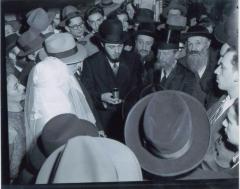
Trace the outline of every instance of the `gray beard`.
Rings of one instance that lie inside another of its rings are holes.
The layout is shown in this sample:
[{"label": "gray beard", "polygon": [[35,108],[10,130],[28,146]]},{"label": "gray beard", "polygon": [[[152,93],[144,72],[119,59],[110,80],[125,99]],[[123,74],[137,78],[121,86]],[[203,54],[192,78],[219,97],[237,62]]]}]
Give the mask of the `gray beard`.
[{"label": "gray beard", "polygon": [[208,56],[205,56],[208,54],[202,53],[200,54],[193,54],[187,55],[187,65],[190,70],[196,73],[197,73],[206,65],[208,60]]}]

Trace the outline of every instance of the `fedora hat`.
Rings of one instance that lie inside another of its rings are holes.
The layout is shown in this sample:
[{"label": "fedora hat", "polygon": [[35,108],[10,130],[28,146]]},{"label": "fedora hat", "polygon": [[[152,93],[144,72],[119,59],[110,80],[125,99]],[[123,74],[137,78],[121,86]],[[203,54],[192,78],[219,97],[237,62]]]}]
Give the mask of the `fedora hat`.
[{"label": "fedora hat", "polygon": [[137,9],[134,16],[133,21],[137,23],[146,22],[154,22],[154,12],[152,10],[145,8],[141,8]]},{"label": "fedora hat", "polygon": [[172,9],[176,9],[181,11],[181,15],[186,16],[187,12],[187,10],[186,5],[182,4],[181,3],[181,2],[176,0],[172,0],[166,8],[164,8],[163,13],[162,13],[165,18],[167,18],[169,10]]},{"label": "fedora hat", "polygon": [[141,99],[131,110],[127,118],[125,125],[125,142],[136,155],[143,170],[153,175],[165,177],[176,176],[191,171],[199,165],[208,149],[210,137],[210,128],[208,118],[205,110],[198,100],[185,93],[177,91],[166,90],[150,94]]},{"label": "fedora hat", "polygon": [[190,27],[185,34],[184,32],[181,37],[183,38],[181,39],[185,41],[190,37],[198,36],[205,37],[211,40],[212,39],[212,35],[211,34],[206,27],[205,27],[201,25],[197,25]]},{"label": "fedora hat", "polygon": [[96,35],[99,39],[101,41],[107,43],[123,43],[127,40],[127,36],[126,32],[123,31],[123,27],[121,22],[119,20],[115,19],[107,19],[106,21],[105,19],[101,25],[100,24],[99,31]]},{"label": "fedora hat", "polygon": [[27,16],[27,22],[30,27],[40,32],[44,31],[51,23],[53,20],[55,16],[55,14],[51,13],[47,13],[44,9],[40,8],[36,8],[38,9],[31,10],[31,11],[27,13],[26,18]]},{"label": "fedora hat", "polygon": [[76,116],[77,115],[66,113],[68,114],[61,114],[54,117],[48,121],[44,127],[39,139],[37,143],[33,148],[33,149],[29,155],[29,157],[30,163],[33,169],[37,172],[39,171],[43,163],[50,154],[55,150],[66,143],[68,140],[76,136],[86,136],[84,135],[95,137],[99,136],[97,128],[90,122],[86,120],[80,119]]},{"label": "fedora hat", "polygon": [[148,22],[142,22],[144,23],[140,23],[138,27],[138,30],[137,30],[135,35],[137,36],[138,35],[145,35],[155,38],[156,36],[156,28],[154,23]]},{"label": "fedora hat", "polygon": [[20,51],[18,55],[19,57],[23,57],[28,55],[32,53],[37,50],[41,49],[43,45],[43,43],[45,39],[44,35],[43,35],[37,31],[32,28],[31,28],[25,32],[18,38],[17,43],[17,44],[20,49]]},{"label": "fedora hat", "polygon": [[108,15],[117,9],[122,5],[118,3],[114,3],[113,0],[100,0],[99,4],[97,5],[102,8],[103,8],[104,14],[105,15],[107,16]]},{"label": "fedora hat", "polygon": [[81,17],[81,14],[79,10],[75,7],[71,5],[67,5],[69,6],[64,7],[62,11],[62,20],[59,25],[59,26],[64,27],[66,25],[66,21],[67,21],[72,18],[77,17]]},{"label": "fedora hat", "polygon": [[177,49],[179,48],[180,36],[180,31],[176,30],[166,29],[162,29],[161,32],[161,36],[158,37],[158,39],[157,43],[158,49],[163,49],[161,50],[168,49]]},{"label": "fedora hat", "polygon": [[19,36],[15,33],[14,33],[10,35],[9,35],[5,38],[6,48],[6,53],[9,53],[10,50],[13,49],[13,48],[16,44],[17,40]]},{"label": "fedora hat", "polygon": [[36,180],[36,184],[59,183],[77,183],[100,182],[108,182],[131,181],[142,181],[142,177],[141,168],[137,159],[133,152],[129,148],[123,144],[117,141],[111,139],[98,137],[83,136],[79,136],[71,139],[63,146],[59,148],[51,154],[48,158],[44,163],[40,170]]},{"label": "fedora hat", "polygon": [[40,60],[42,60],[48,56],[52,56],[61,59],[65,64],[70,65],[76,64],[84,60],[87,56],[87,52],[85,48],[81,45],[76,43],[73,37],[70,33],[56,33],[47,38],[44,43],[44,49],[43,49],[39,52],[39,56]]}]

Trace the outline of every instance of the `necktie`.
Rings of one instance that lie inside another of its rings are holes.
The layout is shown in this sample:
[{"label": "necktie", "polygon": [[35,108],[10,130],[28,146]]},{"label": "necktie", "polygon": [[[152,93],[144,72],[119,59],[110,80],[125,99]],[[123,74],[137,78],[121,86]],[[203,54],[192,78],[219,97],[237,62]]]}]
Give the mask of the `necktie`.
[{"label": "necktie", "polygon": [[119,67],[117,64],[118,63],[113,63],[113,67],[112,67],[115,77],[117,75]]},{"label": "necktie", "polygon": [[219,117],[221,115],[223,108],[223,104],[221,104],[221,105],[216,111],[210,118],[209,121],[211,125],[213,125]]},{"label": "necktie", "polygon": [[166,71],[163,71],[164,76],[162,78],[160,83],[162,84],[160,85],[164,85],[165,84],[167,79],[166,75]]}]

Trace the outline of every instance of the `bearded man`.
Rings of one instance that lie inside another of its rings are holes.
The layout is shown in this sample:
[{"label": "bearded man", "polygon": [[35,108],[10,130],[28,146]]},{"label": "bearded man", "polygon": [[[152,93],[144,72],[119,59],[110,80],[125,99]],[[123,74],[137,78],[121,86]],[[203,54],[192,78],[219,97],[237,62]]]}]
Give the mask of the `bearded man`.
[{"label": "bearded man", "polygon": [[196,74],[199,84],[199,88],[197,92],[198,99],[202,99],[206,108],[207,108],[211,105],[221,96],[222,92],[217,88],[216,79],[214,73],[217,63],[217,52],[210,48],[211,40],[211,35],[207,29],[203,26],[196,26],[190,27],[186,34],[182,37],[186,40],[187,52],[186,56],[179,61],[187,67]]}]

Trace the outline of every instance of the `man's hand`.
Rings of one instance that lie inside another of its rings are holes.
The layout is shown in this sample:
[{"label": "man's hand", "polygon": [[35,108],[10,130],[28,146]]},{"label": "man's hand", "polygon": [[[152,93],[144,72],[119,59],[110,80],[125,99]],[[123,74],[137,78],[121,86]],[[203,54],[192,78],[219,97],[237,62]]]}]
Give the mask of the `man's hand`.
[{"label": "man's hand", "polygon": [[114,98],[112,97],[112,93],[109,92],[101,94],[101,100],[104,102],[111,104],[118,104],[122,102],[122,100],[120,99]]}]

